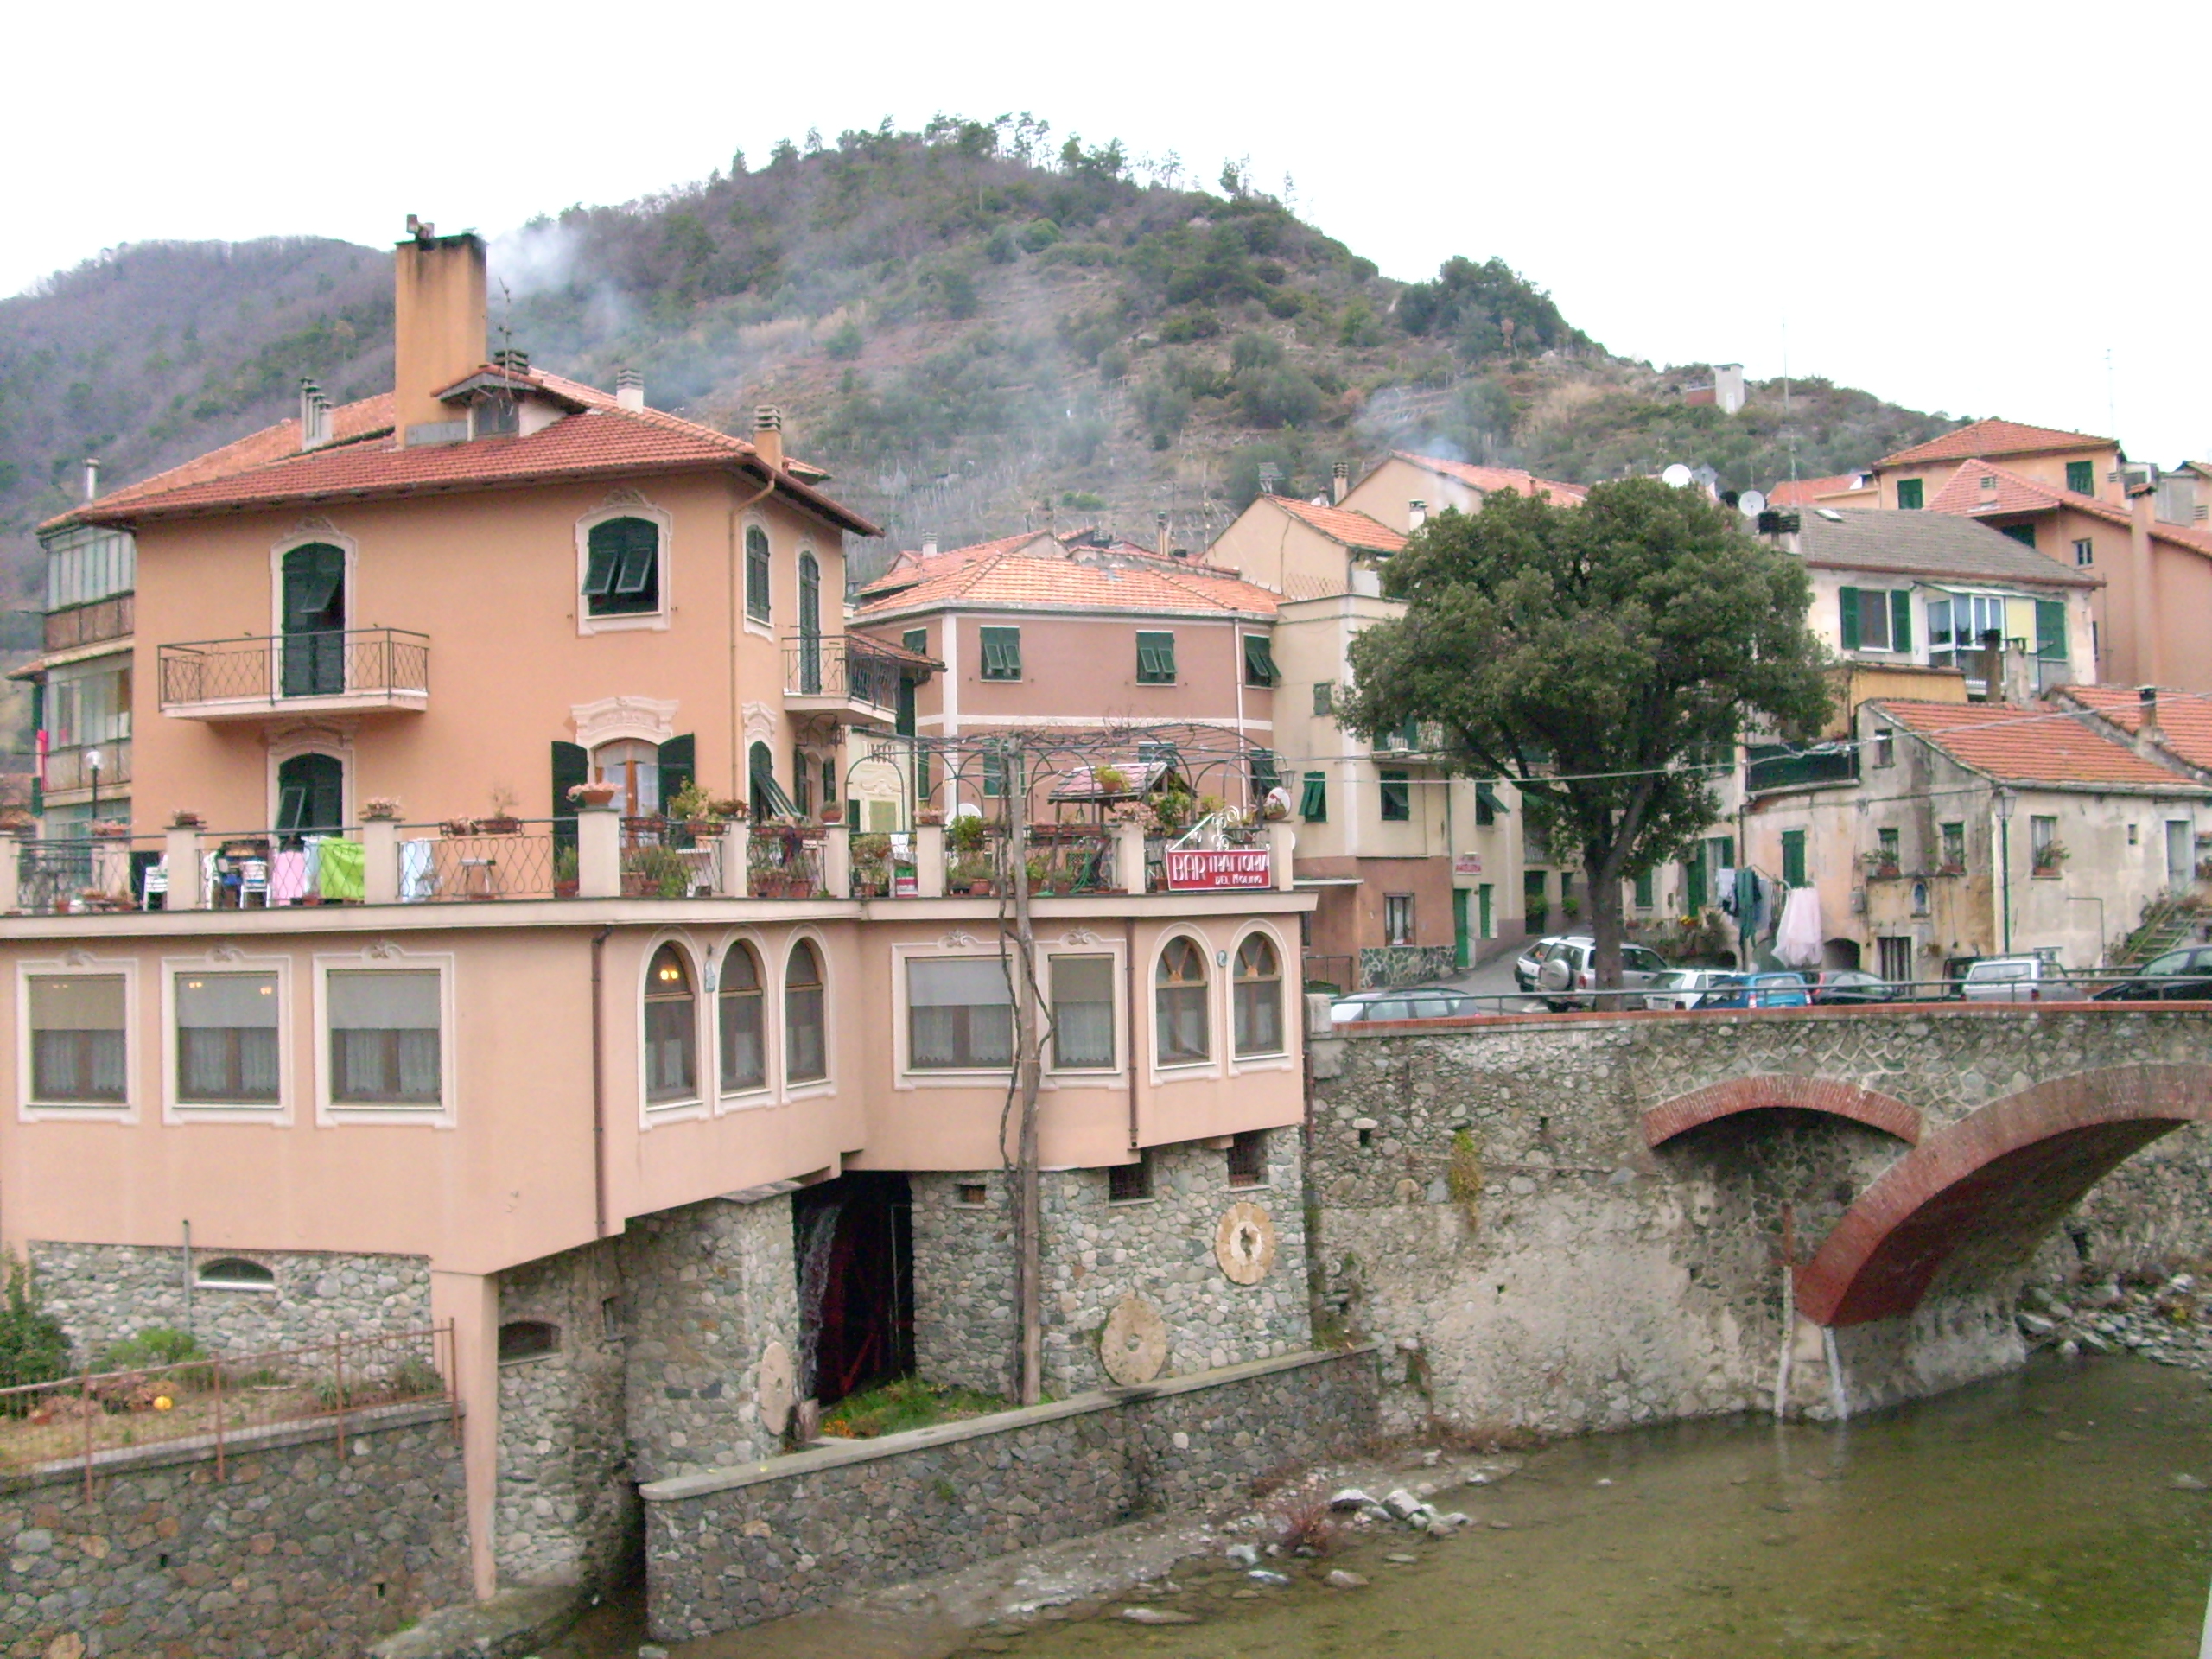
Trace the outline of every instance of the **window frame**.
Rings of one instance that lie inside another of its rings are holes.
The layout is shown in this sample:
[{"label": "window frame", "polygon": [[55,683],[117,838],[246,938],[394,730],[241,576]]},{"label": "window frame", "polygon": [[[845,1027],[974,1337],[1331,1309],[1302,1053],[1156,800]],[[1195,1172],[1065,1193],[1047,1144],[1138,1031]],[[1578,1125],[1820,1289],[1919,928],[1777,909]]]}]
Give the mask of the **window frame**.
[{"label": "window frame", "polygon": [[[702,1060],[709,1056],[709,1046],[702,1040],[705,977],[696,947],[690,939],[682,934],[668,933],[650,937],[641,955],[637,995],[638,1032],[637,1080],[641,1116],[651,1121],[664,1122],[673,1117],[702,1116],[708,1110],[707,1073]],[[689,976],[691,1007],[691,1077],[689,1094],[655,1099],[652,1093],[650,1044],[647,1022],[652,995],[653,965],[665,948],[677,950]]]},{"label": "window frame", "polygon": [[[193,1262],[193,1286],[195,1292],[206,1291],[226,1294],[233,1294],[274,1296],[280,1294],[282,1287],[276,1269],[268,1263],[233,1251],[208,1255],[207,1259]],[[270,1275],[268,1281],[209,1278],[210,1270],[233,1262],[254,1268]]]},{"label": "window frame", "polygon": [[1378,768],[1378,811],[1381,821],[1387,823],[1409,823],[1413,821],[1411,809],[1412,793],[1410,772],[1404,768]]},{"label": "window frame", "polygon": [[1135,683],[1141,685],[1173,685],[1179,683],[1173,630],[1136,630],[1135,634],[1136,657]]},{"label": "window frame", "polygon": [[[1019,683],[1024,678],[1020,642],[1021,630],[1020,626],[978,625],[978,679],[1000,683]],[[1011,655],[1007,654],[1010,639]]]},{"label": "window frame", "polygon": [[1281,671],[1272,656],[1271,641],[1267,634],[1257,632],[1246,632],[1240,635],[1240,654],[1244,685],[1251,689],[1273,689],[1281,682]]},{"label": "window frame", "polygon": [[[776,975],[778,1052],[775,1074],[783,1100],[793,1100],[834,1094],[836,1087],[836,1001],[831,994],[831,954],[821,932],[810,928],[795,930],[782,941]],[[790,1007],[791,962],[801,942],[812,947],[820,976],[823,1071],[819,1076],[796,1078],[791,1074]]]},{"label": "window frame", "polygon": [[2095,493],[2095,463],[2092,461],[2070,461],[2064,463],[2065,488],[2069,493],[2093,497]]},{"label": "window frame", "polygon": [[[741,609],[745,624],[750,629],[772,638],[773,620],[773,543],[766,524],[757,517],[747,518],[741,533],[743,593]],[[753,543],[757,534],[761,549],[756,561]]]},{"label": "window frame", "polygon": [[[1287,1002],[1290,955],[1282,939],[1272,927],[1255,923],[1241,930],[1230,946],[1228,967],[1222,970],[1228,995],[1228,1046],[1233,1071],[1274,1069],[1287,1064],[1293,1052],[1292,1013]],[[1274,967],[1275,1047],[1246,1049],[1241,1045],[1239,988],[1256,982],[1244,979],[1239,972],[1247,944],[1256,939],[1263,942],[1273,954]]]},{"label": "window frame", "polygon": [[2093,537],[2079,537],[2073,539],[2071,543],[2076,568],[2088,568],[2094,565],[2094,542]]},{"label": "window frame", "polygon": [[[710,1023],[714,1041],[712,1074],[719,1111],[741,1110],[773,1103],[779,1058],[780,1022],[768,1019],[773,980],[766,943],[752,930],[739,930],[721,937],[715,943],[708,994],[713,1003]],[[721,1015],[724,972],[729,956],[741,945],[750,950],[759,979],[760,1078],[757,1084],[732,1089],[724,1081],[724,1042]]]},{"label": "window frame", "polygon": [[[142,1096],[142,1060],[137,1037],[141,1030],[138,963],[135,958],[99,958],[75,950],[62,959],[20,961],[16,965],[17,1121],[25,1122],[99,1121],[129,1123],[139,1122]],[[79,977],[119,975],[124,982],[124,1099],[120,1102],[60,1103],[37,1100],[32,1086],[35,1074],[30,1007],[30,981],[44,977]]]},{"label": "window frame", "polygon": [[[1417,935],[1417,915],[1416,895],[1410,893],[1385,893],[1384,897],[1383,925],[1385,948],[1415,948]],[[1405,919],[1403,938],[1395,937],[1401,931],[1394,925],[1392,918],[1402,908]]]},{"label": "window frame", "polygon": [[933,1004],[970,1010],[1004,1006],[1007,1058],[1003,1065],[973,1059],[975,1020],[971,1011],[965,1020],[965,1040],[972,1058],[942,1064],[924,1062],[916,1056],[914,1020],[918,1006],[914,1000],[914,971],[917,967],[942,963],[983,963],[999,970],[1004,981],[1004,959],[998,952],[945,950],[941,948],[904,954],[899,963],[899,1006],[904,1033],[902,1061],[905,1070],[937,1076],[950,1074],[1002,1077],[1014,1071],[1018,1056],[1014,984],[1007,982],[1005,1003]]},{"label": "window frame", "polygon": [[[672,515],[639,497],[619,502],[612,501],[577,518],[575,524],[575,568],[570,594],[579,637],[629,631],[664,631],[670,627],[674,607],[675,548]],[[659,532],[656,554],[657,604],[652,610],[593,615],[585,590],[591,569],[590,535],[598,525],[620,518],[636,518],[657,524]]]},{"label": "window frame", "polygon": [[1896,490],[1897,510],[1924,510],[1924,480],[1917,478],[1898,480]]},{"label": "window frame", "polygon": [[[318,953],[312,957],[315,1109],[317,1124],[410,1124],[450,1128],[457,1127],[458,1078],[458,1014],[455,986],[457,956],[450,952],[409,952],[387,943],[371,945],[357,952]],[[435,972],[439,980],[439,1101],[425,1103],[341,1102],[334,1098],[334,1069],[331,1046],[329,975],[333,972]]]},{"label": "window frame", "polygon": [[[1938,868],[1940,873],[1963,874],[1968,872],[1968,852],[1965,823],[1961,821],[1938,823]],[[1949,856],[1955,847],[1959,855],[1955,861]]]},{"label": "window frame", "polygon": [[[295,1066],[296,1009],[291,956],[249,957],[225,946],[201,955],[161,958],[162,1095],[164,1122],[181,1125],[199,1122],[264,1123],[288,1127],[296,1120],[298,1093]],[[181,976],[270,975],[276,978],[277,1002],[276,1048],[277,1098],[273,1102],[200,1103],[181,1101],[178,1072],[181,1048],[177,1021],[177,981]]]},{"label": "window frame", "polygon": [[[1154,1078],[1218,1075],[1220,1057],[1214,1039],[1219,1015],[1215,1005],[1222,976],[1213,958],[1214,948],[1207,937],[1187,929],[1176,929],[1156,940],[1148,957],[1151,964],[1146,978],[1150,994],[1149,1046]],[[1205,1016],[1203,1053],[1170,1057],[1164,1043],[1169,1023],[1163,1020],[1162,995],[1170,990],[1186,996],[1192,988],[1187,982],[1163,985],[1160,976],[1169,951],[1179,943],[1187,944],[1194,952],[1204,976],[1198,986],[1198,1004]]]},{"label": "window frame", "polygon": [[[1245,1191],[1273,1185],[1268,1155],[1268,1129],[1239,1131],[1231,1136],[1231,1145],[1224,1150],[1224,1183],[1230,1190]],[[1238,1167],[1240,1156],[1256,1154],[1256,1166],[1242,1172]]]},{"label": "window frame", "polygon": [[[593,620],[655,613],[658,609],[664,531],[655,521],[638,515],[601,518],[587,534],[588,563],[580,594]],[[623,545],[608,549],[605,560],[591,544],[615,525],[645,525],[652,537],[649,550],[626,540]]]},{"label": "window frame", "polygon": [[1050,1064],[1045,1068],[1047,1077],[1108,1083],[1121,1077],[1126,1061],[1124,1038],[1128,1018],[1123,999],[1123,953],[1117,945],[1103,939],[1089,945],[1068,939],[1058,949],[1046,948],[1041,950],[1039,982],[1043,988],[1047,1015],[1057,1020],[1052,1011],[1058,1006],[1053,993],[1055,965],[1062,960],[1094,960],[1105,962],[1109,977],[1109,1001],[1113,1058],[1105,1065],[1064,1064],[1055,1039],[1052,1043]]}]

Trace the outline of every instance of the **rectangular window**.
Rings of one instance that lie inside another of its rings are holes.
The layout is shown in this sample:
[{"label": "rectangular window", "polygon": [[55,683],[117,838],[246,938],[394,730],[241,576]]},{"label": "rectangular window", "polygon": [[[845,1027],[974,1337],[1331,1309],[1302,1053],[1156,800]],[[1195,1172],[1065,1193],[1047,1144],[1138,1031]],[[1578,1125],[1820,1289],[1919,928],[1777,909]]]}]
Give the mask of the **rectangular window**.
[{"label": "rectangular window", "polygon": [[1153,632],[1141,631],[1136,633],[1138,683],[1173,683],[1176,677],[1174,634],[1171,632]]},{"label": "rectangular window", "polygon": [[434,970],[332,971],[325,981],[330,1049],[331,1100],[334,1104],[435,1105],[441,1102],[442,1001],[441,976]]},{"label": "rectangular window", "polygon": [[1882,936],[1878,938],[1878,970],[1881,977],[1893,984],[1909,982],[1913,976],[1912,941],[1909,936]]},{"label": "rectangular window", "polygon": [[2067,606],[2065,601],[2037,599],[2035,602],[2037,656],[2048,661],[2064,661],[2068,656]]},{"label": "rectangular window", "polygon": [[1249,752],[1249,760],[1252,787],[1255,797],[1263,798],[1270,791],[1280,786],[1281,779],[1275,756],[1270,749],[1256,747]]},{"label": "rectangular window", "polygon": [[274,974],[227,973],[179,974],[175,982],[177,1058],[177,1098],[181,1103],[273,1105],[278,1103],[278,984]]},{"label": "rectangular window", "polygon": [[1895,729],[1878,725],[1872,731],[1873,763],[1878,768],[1893,766],[1895,758]]},{"label": "rectangular window", "polygon": [[1335,685],[1333,682],[1322,682],[1313,684],[1313,712],[1315,717],[1328,717],[1333,715]]},{"label": "rectangular window", "polygon": [[2031,816],[2030,819],[2032,872],[2039,875],[2056,874],[2061,860],[2051,849],[2058,843],[2056,817]]},{"label": "rectangular window", "polygon": [[928,634],[926,627],[905,630],[902,634],[902,645],[908,651],[918,655],[926,655],[928,649]]},{"label": "rectangular window", "polygon": [[1655,879],[1653,872],[1646,871],[1637,874],[1633,880],[1633,904],[1635,908],[1641,910],[1653,909],[1655,903]]},{"label": "rectangular window", "polygon": [[2092,461],[2068,461],[2065,466],[2065,487],[2069,492],[2084,495],[2094,495],[2094,467]]},{"label": "rectangular window", "polygon": [[1110,1202],[1128,1202],[1148,1199],[1154,1195],[1149,1149],[1141,1151],[1133,1163],[1108,1166],[1109,1198]]},{"label": "rectangular window", "polygon": [[1888,827],[1877,830],[1877,861],[1878,867],[1893,870],[1899,868],[1901,861],[1901,832],[1897,827]]},{"label": "rectangular window", "polygon": [[1055,956],[1051,958],[1050,973],[1054,1066],[1065,1070],[1110,1069],[1116,1064],[1113,958],[1103,956]]},{"label": "rectangular window", "polygon": [[1411,894],[1388,894],[1385,898],[1385,943],[1391,945],[1412,945],[1414,941],[1414,896]]},{"label": "rectangular window", "polygon": [[746,609],[748,618],[766,623],[772,616],[770,546],[765,531],[756,525],[748,528],[746,534]]},{"label": "rectangular window", "polygon": [[2089,538],[2075,539],[2072,544],[2075,561],[2078,568],[2094,565],[2094,547],[2093,540]]},{"label": "rectangular window", "polygon": [[2036,526],[2031,523],[2024,522],[2001,527],[2003,533],[2032,550],[2037,544],[2037,536]]},{"label": "rectangular window", "polygon": [[1281,675],[1272,657],[1268,640],[1265,636],[1255,634],[1243,635],[1243,649],[1245,681],[1248,685],[1257,687],[1273,687],[1277,682]]},{"label": "rectangular window", "polygon": [[1227,1154],[1227,1184],[1232,1187],[1255,1186],[1263,1184],[1266,1179],[1266,1155],[1267,1136],[1265,1131],[1249,1131],[1236,1135]]},{"label": "rectangular window", "polygon": [[1410,790],[1409,775],[1406,771],[1385,769],[1381,773],[1381,817],[1386,821],[1410,821]]},{"label": "rectangular window", "polygon": [[1948,873],[1963,873],[1966,868],[1965,824],[1961,823],[1944,823],[1939,826],[1942,868]]},{"label": "rectangular window", "polygon": [[1893,608],[1891,590],[1845,588],[1840,590],[1840,628],[1842,647],[1847,650],[1891,650]]},{"label": "rectangular window", "polygon": [[1304,776],[1300,810],[1301,817],[1306,821],[1315,823],[1325,822],[1327,817],[1326,778],[1323,772],[1307,772]]},{"label": "rectangular window", "polygon": [[1802,830],[1785,830],[1781,833],[1782,880],[1791,888],[1807,886],[1806,854],[1806,832]]},{"label": "rectangular window", "polygon": [[31,1097],[35,1103],[123,1104],[127,1099],[127,1059],[124,981],[122,975],[39,976],[28,981],[31,1064]]},{"label": "rectangular window", "polygon": [[1476,785],[1476,821],[1478,827],[1490,827],[1507,810],[1497,792],[1497,786],[1489,781],[1478,781]]},{"label": "rectangular window", "polygon": [[[658,524],[648,519],[626,516],[599,523],[588,531],[587,570],[582,590],[592,617],[652,613],[659,608],[658,559],[660,535]],[[330,594],[319,591],[301,595],[302,610],[318,610],[330,602]]]},{"label": "rectangular window", "polygon": [[984,627],[980,630],[982,656],[982,678],[988,680],[1019,680],[1021,677],[1020,632],[1019,627]]},{"label": "rectangular window", "polygon": [[1903,510],[1916,510],[1923,507],[1923,482],[1920,479],[1899,480],[1897,487],[1897,507]]},{"label": "rectangular window", "polygon": [[907,965],[911,1065],[916,1069],[1001,1069],[1013,1062],[1013,1007],[1006,967],[997,957],[911,959]]}]

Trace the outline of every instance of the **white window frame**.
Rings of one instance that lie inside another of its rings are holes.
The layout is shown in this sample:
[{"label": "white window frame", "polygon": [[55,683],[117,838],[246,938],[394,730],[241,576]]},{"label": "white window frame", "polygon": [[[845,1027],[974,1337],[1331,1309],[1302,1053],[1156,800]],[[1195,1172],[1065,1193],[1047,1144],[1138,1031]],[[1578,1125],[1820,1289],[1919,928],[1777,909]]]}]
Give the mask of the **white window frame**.
[{"label": "white window frame", "polygon": [[1056,1052],[1051,1065],[1043,1069],[1043,1086],[1048,1089],[1126,1088],[1135,1039],[1128,1001],[1128,954],[1123,939],[1093,936],[1085,931],[1072,932],[1052,943],[1040,942],[1038,948],[1038,983],[1045,999],[1041,1012],[1049,1019],[1052,959],[1059,957],[1099,957],[1109,959],[1116,1062],[1112,1067],[1060,1067]]},{"label": "white window frame", "polygon": [[[351,953],[317,954],[311,959],[314,981],[314,1067],[317,1125],[397,1124],[423,1125],[448,1129],[457,1128],[458,1055],[455,982],[456,955],[447,952],[409,952],[388,943],[378,943]],[[440,1035],[440,1100],[436,1104],[353,1103],[334,1101],[330,1047],[328,976],[333,972],[435,972],[439,976]]]},{"label": "white window frame", "polygon": [[[295,1122],[296,1101],[293,964],[290,956],[249,957],[220,945],[202,956],[162,957],[162,1096],[164,1122],[173,1124],[207,1122],[260,1123],[288,1128]],[[249,1103],[181,1103],[177,1088],[178,1054],[175,980],[185,973],[275,976],[278,1004],[277,1041],[278,1101],[273,1105]]]},{"label": "white window frame", "polygon": [[[143,1096],[138,963],[135,958],[99,958],[77,950],[60,959],[25,961],[18,963],[16,1007],[19,1122],[100,1122],[134,1123],[140,1120],[140,1104]],[[122,1103],[40,1103],[34,1098],[29,990],[34,977],[119,975],[124,982],[125,1100]]]},{"label": "white window frame", "polygon": [[[575,567],[570,588],[578,637],[633,631],[666,631],[672,624],[675,553],[672,514],[642,500],[604,505],[575,519]],[[622,518],[639,518],[656,523],[659,529],[658,577],[659,604],[655,611],[598,617],[592,616],[582,589],[589,570],[589,532],[599,524]]]},{"label": "white window frame", "polygon": [[[711,1039],[710,1072],[716,1115],[770,1107],[781,1103],[776,1084],[780,1075],[783,1027],[780,997],[774,989],[776,962],[768,943],[756,928],[742,927],[730,930],[715,941],[710,965],[703,976],[709,1008],[705,1020]],[[759,1087],[728,1094],[721,1092],[719,1013],[720,975],[723,961],[734,945],[741,942],[751,947],[760,964],[763,1007],[762,1026],[763,1081]]]},{"label": "white window frame", "polygon": [[[718,1064],[712,1030],[702,1030],[709,996],[702,988],[707,982],[697,942],[685,931],[671,929],[656,931],[645,941],[636,967],[632,1007],[635,1039],[634,1077],[640,1128],[647,1129],[667,1123],[709,1117],[714,1113],[720,1072],[707,1071],[709,1064]],[[654,1103],[649,1099],[648,1060],[645,1009],[652,963],[663,945],[673,944],[683,952],[691,975],[694,997],[694,1039],[695,1090],[691,1098]]]},{"label": "white window frame", "polygon": [[[1229,1007],[1224,997],[1228,966],[1221,960],[1219,949],[1204,932],[1191,925],[1173,925],[1164,930],[1153,942],[1145,961],[1144,984],[1147,1012],[1144,1033],[1151,1083],[1156,1087],[1224,1076],[1224,1049],[1231,1045],[1230,1031],[1223,1022]],[[1201,950],[1208,969],[1207,1006],[1209,1014],[1208,1057],[1200,1060],[1163,1063],[1160,1057],[1158,1020],[1158,971],[1160,960],[1172,942],[1178,938],[1187,938]]]},{"label": "white window frame", "polygon": [[892,947],[892,971],[893,978],[895,1087],[900,1090],[988,1087],[1002,1090],[1015,1067],[917,1067],[912,1061],[908,967],[913,961],[999,959],[1000,952],[996,941],[952,935],[944,940],[894,944]]},{"label": "white window frame", "polygon": [[[1294,958],[1276,928],[1264,921],[1250,921],[1239,929],[1230,947],[1228,967],[1220,969],[1224,988],[1225,1024],[1230,1075],[1289,1070],[1298,1065],[1293,1007],[1288,990]],[[1235,1052],[1235,968],[1238,952],[1246,938],[1255,934],[1265,936],[1275,952],[1278,966],[1279,1027],[1283,1046],[1279,1051],[1239,1058]],[[1297,1006],[1297,1018],[1303,1020],[1302,997]]]},{"label": "white window frame", "polygon": [[[777,1028],[775,1048],[776,1065],[772,1076],[779,1088],[779,1098],[786,1102],[833,1096],[837,1093],[839,1000],[835,988],[835,960],[825,936],[814,926],[794,927],[785,938],[772,963],[775,999],[772,1012]],[[794,1083],[789,1077],[786,1033],[788,975],[792,950],[802,939],[812,944],[822,968],[824,1077]]]}]

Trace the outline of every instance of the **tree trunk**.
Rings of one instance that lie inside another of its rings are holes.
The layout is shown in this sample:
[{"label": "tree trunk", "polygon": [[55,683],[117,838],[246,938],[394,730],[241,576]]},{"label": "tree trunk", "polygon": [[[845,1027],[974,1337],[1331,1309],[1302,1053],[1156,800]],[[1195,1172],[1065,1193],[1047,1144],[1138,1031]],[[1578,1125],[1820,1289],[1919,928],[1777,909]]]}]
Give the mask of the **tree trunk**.
[{"label": "tree trunk", "polygon": [[1038,1120],[1040,1079],[1040,1044],[1032,970],[1033,946],[1027,863],[1027,783],[1020,750],[1009,748],[1004,764],[1007,823],[1007,846],[1014,905],[1014,938],[1010,969],[1019,1110],[1016,1186],[1017,1251],[1016,1280],[1019,1325],[1019,1402],[1026,1406],[1041,1402],[1041,1234]]},{"label": "tree trunk", "polygon": [[[1618,842],[1601,854],[1586,848],[1585,868],[1592,942],[1592,969],[1596,986],[1602,990],[1617,990],[1621,986],[1623,919],[1621,883],[1618,872],[1621,855]],[[1625,998],[1608,997],[1592,1003],[1594,1007],[1610,1009],[1625,1006]]]}]

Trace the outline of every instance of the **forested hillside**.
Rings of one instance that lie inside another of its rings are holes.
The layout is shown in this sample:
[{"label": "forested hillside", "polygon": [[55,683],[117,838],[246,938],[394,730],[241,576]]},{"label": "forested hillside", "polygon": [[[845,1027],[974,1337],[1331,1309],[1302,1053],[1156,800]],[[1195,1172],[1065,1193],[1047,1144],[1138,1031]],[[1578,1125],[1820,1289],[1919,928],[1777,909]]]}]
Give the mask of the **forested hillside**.
[{"label": "forested hillside", "polygon": [[[1177,544],[1201,547],[1254,493],[1264,466],[1303,492],[1325,488],[1331,465],[1409,446],[1584,480],[1681,461],[1710,464],[1731,486],[1765,486],[1796,467],[1808,476],[1865,461],[1951,423],[1814,380],[1796,383],[1786,422],[1780,385],[1760,385],[1738,416],[1684,404],[1681,389],[1710,376],[1701,365],[1660,370],[1609,354],[1500,257],[1451,259],[1430,282],[1396,283],[1230,168],[1203,189],[1173,160],[1134,163],[1117,143],[1090,144],[1024,116],[784,143],[757,165],[739,155],[702,182],[622,207],[567,208],[494,244],[493,342],[527,349],[537,364],[604,385],[620,365],[641,370],[652,403],[739,431],[762,402],[784,409],[793,449],[837,474],[836,492],[891,527],[884,544],[857,550],[862,568],[929,533],[966,540],[1045,520],[1102,521],[1143,539],[1164,511]],[[82,457],[97,453],[111,484],[138,477],[289,413],[297,378],[312,374],[340,400],[387,387],[391,367],[389,265],[382,252],[322,239],[276,238],[246,245],[151,244],[120,248],[0,304],[0,523],[14,604],[27,600],[32,524],[73,499]]]}]

